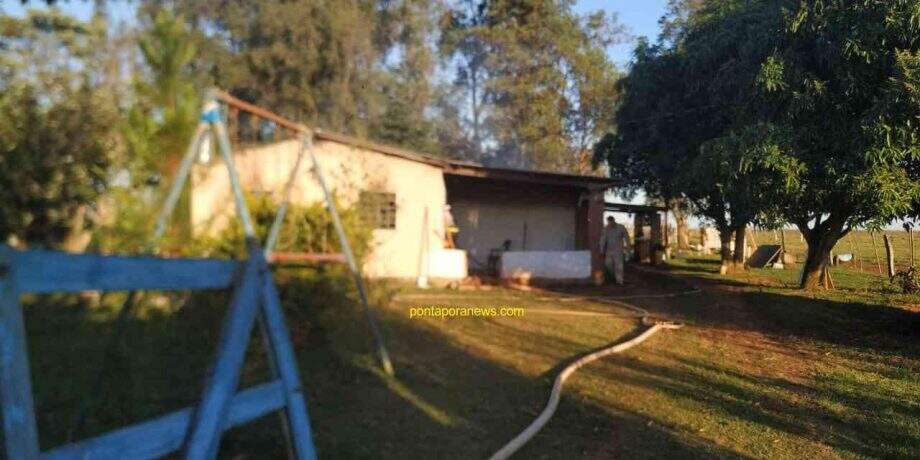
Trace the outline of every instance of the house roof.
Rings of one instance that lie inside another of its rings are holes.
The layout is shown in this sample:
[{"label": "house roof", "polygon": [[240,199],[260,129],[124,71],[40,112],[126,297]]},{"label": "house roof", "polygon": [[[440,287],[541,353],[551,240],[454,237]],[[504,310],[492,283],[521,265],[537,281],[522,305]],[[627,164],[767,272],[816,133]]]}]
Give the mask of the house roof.
[{"label": "house roof", "polygon": [[316,139],[344,144],[383,154],[430,165],[443,169],[445,174],[490,179],[569,186],[575,186],[591,188],[608,188],[620,185],[618,181],[604,177],[519,169],[486,166],[475,162],[442,158],[424,154],[396,147],[385,145],[346,135],[320,130],[315,130],[314,135]]},{"label": "house roof", "polygon": [[294,122],[274,113],[236,98],[228,93],[214,88],[212,94],[232,106],[245,110],[272,121],[289,130],[303,133],[312,132],[315,139],[334,142],[441,168],[445,174],[501,180],[603,189],[622,185],[617,181],[603,177],[519,169],[491,167],[473,162],[441,158],[409,150],[377,143],[355,137],[314,128]]}]

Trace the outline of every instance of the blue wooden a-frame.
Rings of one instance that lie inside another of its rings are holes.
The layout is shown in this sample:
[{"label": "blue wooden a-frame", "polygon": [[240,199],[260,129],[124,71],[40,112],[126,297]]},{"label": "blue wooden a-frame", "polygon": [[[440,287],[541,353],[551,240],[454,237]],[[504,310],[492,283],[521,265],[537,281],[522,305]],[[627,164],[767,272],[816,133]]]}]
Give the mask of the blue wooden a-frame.
[{"label": "blue wooden a-frame", "polygon": [[[249,240],[249,260],[241,262],[211,259],[174,259],[91,255],[39,250],[20,251],[0,244],[0,403],[5,459],[71,459],[156,458],[182,449],[187,459],[215,458],[222,432],[279,409],[284,409],[297,458],[315,458],[310,426],[295,357],[273,279],[258,243]],[[200,402],[197,406],[184,409],[90,439],[66,445],[44,452],[39,450],[20,295],[87,291],[170,290],[224,289],[233,286],[232,301],[223,325],[215,362],[207,378]],[[277,368],[278,379],[238,392],[240,371],[256,316],[259,312],[264,316],[271,354]]]},{"label": "blue wooden a-frame", "polygon": [[[0,244],[0,416],[3,453],[7,459],[128,459],[157,458],[181,449],[187,459],[210,459],[216,457],[222,432],[282,408],[293,453],[300,459],[312,459],[316,456],[297,364],[275,285],[264,254],[258,242],[230,149],[230,143],[212,90],[207,97],[199,126],[186,154],[156,224],[155,239],[161,236],[196,156],[201,137],[209,126],[214,131],[228,172],[238,218],[243,225],[249,259],[243,262],[211,259],[178,259],[71,254],[57,251],[31,250],[21,251]],[[199,405],[89,439],[41,452],[39,448],[23,316],[20,296],[24,294],[62,293],[92,290],[112,291],[222,289],[234,288],[230,309],[225,318],[214,364],[208,375]],[[265,335],[274,381],[238,392],[239,376],[254,324],[258,316]]]}]

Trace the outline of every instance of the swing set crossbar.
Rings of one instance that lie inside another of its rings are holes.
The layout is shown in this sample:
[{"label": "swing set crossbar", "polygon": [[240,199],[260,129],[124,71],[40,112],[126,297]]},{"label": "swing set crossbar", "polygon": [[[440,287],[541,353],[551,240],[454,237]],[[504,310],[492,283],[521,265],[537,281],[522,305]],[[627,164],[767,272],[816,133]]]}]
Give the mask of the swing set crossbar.
[{"label": "swing set crossbar", "polygon": [[8,272],[19,293],[39,294],[90,291],[170,290],[208,290],[229,288],[240,274],[242,265],[239,261],[195,258],[164,258],[139,256],[115,256],[91,254],[75,254],[46,250],[28,250],[22,251],[6,248],[7,265],[16,267]]}]

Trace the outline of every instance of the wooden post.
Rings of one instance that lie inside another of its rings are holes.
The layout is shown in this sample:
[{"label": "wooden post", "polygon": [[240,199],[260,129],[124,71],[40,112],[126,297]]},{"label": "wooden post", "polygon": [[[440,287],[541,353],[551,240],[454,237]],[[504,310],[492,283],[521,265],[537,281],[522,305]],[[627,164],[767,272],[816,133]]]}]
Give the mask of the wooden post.
[{"label": "wooden post", "polygon": [[858,262],[859,270],[862,271],[862,262],[857,252],[854,242],[855,237],[854,234],[855,229],[849,233],[848,237],[849,246],[854,262]]},{"label": "wooden post", "polygon": [[603,284],[604,279],[604,261],[599,246],[603,231],[604,223],[603,221],[604,207],[603,191],[592,190],[589,195],[586,216],[586,224],[587,248],[591,251],[592,257],[592,277],[597,285]]},{"label": "wooden post", "polygon": [[914,252],[914,243],[912,233],[912,225],[909,223],[905,223],[904,226],[907,232],[909,240],[910,260],[910,267],[913,268],[915,263]]},{"label": "wooden post", "polygon": [[882,269],[879,254],[877,249],[875,235],[875,231],[870,232],[871,242],[876,263],[877,269],[877,273],[882,274]]},{"label": "wooden post", "polygon": [[888,276],[893,277],[895,273],[894,253],[890,238],[888,234],[884,234],[884,241],[886,252],[887,262]]},{"label": "wooden post", "polygon": [[[670,246],[670,239],[669,225],[668,216],[669,212],[668,209],[665,209],[663,218],[664,226],[663,230],[664,234],[663,241],[664,239],[664,244],[665,248]],[[665,254],[667,254],[667,249],[665,249]]]},{"label": "wooden post", "polygon": [[528,228],[526,220],[523,224],[522,235],[522,250],[525,251],[527,250],[527,246]]}]

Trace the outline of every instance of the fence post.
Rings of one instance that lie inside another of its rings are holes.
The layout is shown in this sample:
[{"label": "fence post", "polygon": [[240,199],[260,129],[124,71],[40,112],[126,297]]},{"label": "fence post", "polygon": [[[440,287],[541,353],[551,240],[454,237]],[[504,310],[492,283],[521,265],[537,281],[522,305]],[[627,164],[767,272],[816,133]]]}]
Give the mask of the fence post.
[{"label": "fence post", "polygon": [[875,233],[874,231],[870,231],[870,237],[876,264],[877,268],[877,273],[882,274],[882,269],[879,255],[876,244]]},{"label": "fence post", "polygon": [[890,238],[888,234],[883,234],[886,252],[887,262],[888,276],[893,277],[895,273],[894,254],[893,249]]},{"label": "fence post", "polygon": [[913,226],[911,222],[905,222],[903,225],[908,235],[909,243],[909,248],[910,254],[909,265],[912,269],[914,266],[914,243],[913,239],[912,230]]}]

